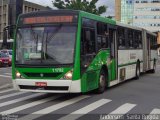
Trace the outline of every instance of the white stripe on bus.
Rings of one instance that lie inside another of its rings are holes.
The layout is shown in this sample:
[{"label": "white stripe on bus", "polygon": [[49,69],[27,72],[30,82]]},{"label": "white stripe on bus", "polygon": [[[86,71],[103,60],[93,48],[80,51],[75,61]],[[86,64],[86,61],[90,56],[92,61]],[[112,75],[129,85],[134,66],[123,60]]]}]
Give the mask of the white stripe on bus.
[{"label": "white stripe on bus", "polygon": [[51,106],[35,112],[31,114],[25,116],[21,118],[19,118],[19,120],[23,120],[34,119],[38,118],[44,115],[44,114],[48,114],[62,108],[75,103],[84,99],[88,98],[90,96],[82,95],[84,96],[79,96],[75,98],[70,99],[65,101]]},{"label": "white stripe on bus", "polygon": [[9,101],[2,103],[0,103],[0,107],[6,106],[11,104],[23,101],[29,99],[43,95],[45,94],[43,93],[36,93],[38,94],[34,94],[20,98],[19,98]]},{"label": "white stripe on bus", "polygon": [[[85,114],[86,114],[92,111],[105,104],[110,102],[111,100],[106,99],[103,99],[99,100],[86,106],[87,107],[84,107],[76,111],[71,113],[71,114],[65,116],[57,120],[73,120],[77,119]],[[75,114],[77,115],[74,115]]]},{"label": "white stripe on bus", "polygon": [[56,99],[60,97],[60,95],[56,95],[58,96],[54,96],[46,98],[32,102],[21,106],[16,107],[12,109],[7,110],[0,113],[1,114],[10,114],[15,113],[22,110],[32,107],[36,106],[37,105],[42,104],[49,101]]}]

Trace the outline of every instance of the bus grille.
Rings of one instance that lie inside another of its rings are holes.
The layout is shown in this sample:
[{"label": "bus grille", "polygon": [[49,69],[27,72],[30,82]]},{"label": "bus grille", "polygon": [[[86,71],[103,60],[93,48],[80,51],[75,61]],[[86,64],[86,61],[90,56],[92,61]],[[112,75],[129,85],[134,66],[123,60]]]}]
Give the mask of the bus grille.
[{"label": "bus grille", "polygon": [[48,78],[53,78],[57,77],[63,73],[23,73],[28,77],[35,77]]},{"label": "bus grille", "polygon": [[44,86],[46,87],[33,86],[19,85],[20,89],[24,89],[33,90],[56,90],[54,91],[58,90],[57,91],[59,90],[66,91],[70,88],[67,86]]}]

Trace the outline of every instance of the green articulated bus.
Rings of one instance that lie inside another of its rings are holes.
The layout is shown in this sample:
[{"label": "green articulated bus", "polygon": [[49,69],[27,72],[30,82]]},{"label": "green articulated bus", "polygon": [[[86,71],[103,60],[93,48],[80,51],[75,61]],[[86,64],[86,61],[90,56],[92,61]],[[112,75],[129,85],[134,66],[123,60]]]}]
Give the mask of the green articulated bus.
[{"label": "green articulated bus", "polygon": [[14,44],[12,75],[13,79],[14,88],[21,91],[41,92],[56,93],[75,93],[86,92],[94,90],[98,93],[104,92],[105,88],[112,86],[129,79],[134,78],[139,78],[141,72],[149,71],[153,73],[155,72],[157,55],[156,48],[156,35],[146,30],[121,24],[113,20],[105,18],[82,11],[64,10],[54,10],[50,11],[39,11],[20,15],[16,26]]}]

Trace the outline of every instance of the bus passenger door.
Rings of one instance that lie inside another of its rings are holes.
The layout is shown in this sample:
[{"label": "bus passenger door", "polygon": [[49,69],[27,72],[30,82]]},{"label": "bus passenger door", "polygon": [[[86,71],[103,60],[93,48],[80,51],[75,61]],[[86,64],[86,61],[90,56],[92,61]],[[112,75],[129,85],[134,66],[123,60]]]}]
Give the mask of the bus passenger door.
[{"label": "bus passenger door", "polygon": [[110,57],[111,61],[110,66],[110,77],[111,75],[110,80],[112,81],[117,79],[117,47],[116,43],[117,45],[116,40],[116,29],[114,28],[109,28],[109,38],[110,52]]}]

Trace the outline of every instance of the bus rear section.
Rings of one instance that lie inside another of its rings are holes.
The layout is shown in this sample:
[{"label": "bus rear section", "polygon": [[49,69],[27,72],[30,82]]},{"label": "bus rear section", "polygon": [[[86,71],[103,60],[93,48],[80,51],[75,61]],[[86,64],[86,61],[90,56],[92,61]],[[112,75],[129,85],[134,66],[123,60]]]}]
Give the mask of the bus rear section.
[{"label": "bus rear section", "polygon": [[78,35],[77,36],[78,30],[78,12],[74,11],[70,11],[64,10],[66,11],[48,11],[33,13],[25,14],[20,16],[18,21],[14,46],[13,74],[13,78],[14,88],[22,91],[43,92],[66,93],[70,92],[74,93],[81,92],[81,86],[78,67],[79,63],[78,55],[79,51],[77,48],[77,44],[80,45],[77,41]]}]

